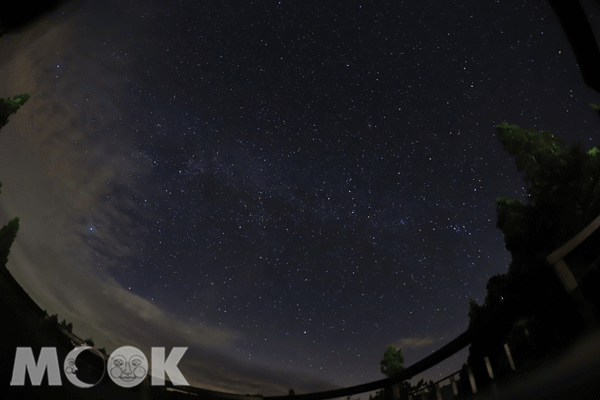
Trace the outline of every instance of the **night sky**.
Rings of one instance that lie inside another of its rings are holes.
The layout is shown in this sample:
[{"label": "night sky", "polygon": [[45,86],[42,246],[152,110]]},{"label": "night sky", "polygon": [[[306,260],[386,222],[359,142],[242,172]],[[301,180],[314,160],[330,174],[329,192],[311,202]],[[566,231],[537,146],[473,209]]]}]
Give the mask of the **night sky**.
[{"label": "night sky", "polygon": [[[283,395],[292,387],[297,394],[355,385],[384,378],[378,365],[388,344],[401,347],[408,367],[467,330],[469,297],[483,304],[488,277],[506,272],[511,258],[496,227],[495,198],[525,198],[523,175],[495,135],[495,126],[505,121],[525,128],[548,129],[568,143],[581,141],[587,149],[599,144],[598,119],[588,104],[600,102],[600,96],[584,84],[568,41],[550,7],[543,1],[263,1],[101,1],[70,3],[24,31],[0,37],[0,98],[29,92],[32,96],[0,133],[0,225],[19,215],[20,227],[7,267],[40,307],[74,324],[74,333],[111,352],[122,345],[137,346],[149,357],[151,346],[188,346],[179,368],[191,385],[244,394]],[[417,378],[437,380],[461,368],[467,349]],[[600,10],[584,3],[593,27]]]}]

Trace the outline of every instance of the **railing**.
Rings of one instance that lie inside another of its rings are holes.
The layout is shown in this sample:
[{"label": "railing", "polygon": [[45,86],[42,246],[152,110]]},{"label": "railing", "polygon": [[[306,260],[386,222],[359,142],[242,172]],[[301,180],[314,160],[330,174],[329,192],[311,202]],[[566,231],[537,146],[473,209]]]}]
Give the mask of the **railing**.
[{"label": "railing", "polygon": [[[293,400],[320,400],[346,397],[385,388],[391,400],[400,398],[400,388],[403,382],[423,372],[445,360],[471,344],[473,339],[483,334],[491,325],[494,321],[487,319],[481,326],[468,330],[432,354],[405,369],[396,376],[350,387],[306,394],[299,394],[293,395]],[[577,235],[547,257],[547,261],[552,265],[563,283],[568,293],[574,296],[575,300],[585,306],[585,301],[578,290],[578,280],[593,267],[598,265],[600,258],[593,254],[594,261],[587,264],[586,268],[575,277],[568,265],[566,260],[579,245],[584,252],[595,252],[600,247],[595,242],[590,244],[589,239],[600,241],[600,215]],[[187,386],[177,386],[178,391],[220,399],[239,400],[290,400],[292,396],[266,396],[256,395],[252,396],[227,393]],[[458,389],[455,377],[462,369],[434,382],[433,387],[437,400],[443,400],[439,383],[449,380],[452,387],[453,397],[458,396]],[[504,352],[508,363],[512,371],[516,370],[509,343],[504,343]],[[477,385],[471,367],[467,365],[466,369],[472,393],[477,393]],[[490,379],[494,380],[494,372],[488,356],[483,359]],[[416,395],[428,392],[430,388],[425,388],[409,394],[408,398],[412,400]],[[585,318],[590,318],[588,307],[582,307],[582,313]],[[172,383],[166,380],[164,386],[173,388]],[[85,363],[90,372],[96,369],[92,366]],[[524,327],[524,336],[529,336],[528,329]],[[44,313],[35,303],[37,313]],[[589,241],[586,246],[580,246],[586,239]],[[589,253],[583,257],[589,259]]]},{"label": "railing", "polygon": [[[405,369],[398,376],[345,388],[306,394],[293,394],[293,400],[321,400],[345,397],[386,388],[392,400],[400,398],[400,387],[402,383],[447,359],[470,344],[475,337],[486,331],[492,322],[488,320],[479,328],[468,330],[434,353]],[[583,242],[594,234],[594,237],[600,236],[600,215],[577,235],[547,257],[547,261],[553,266],[569,293],[578,301],[586,302],[577,296],[577,282],[585,273],[598,264],[600,258],[596,258],[583,273],[575,277],[565,261],[565,257],[570,254]],[[460,373],[462,369],[439,380],[433,384],[436,400],[442,400],[440,383],[449,380],[454,398],[458,395],[458,388],[455,376]],[[188,387],[190,388],[180,388],[184,391],[235,400],[249,399],[249,396],[236,395]],[[511,370],[517,371],[509,343],[503,343],[504,355]],[[477,384],[471,366],[467,365],[466,370],[469,381],[469,385],[472,393],[478,393]],[[483,361],[486,367],[489,378],[493,380],[495,378],[493,368],[487,355]],[[427,393],[430,388],[424,388],[409,394],[407,398],[411,400],[417,395]],[[291,396],[266,396],[263,400],[290,400]],[[523,327],[524,336],[529,338],[529,332],[527,327]],[[600,246],[587,246],[597,251]],[[587,313],[587,306],[583,312]],[[587,319],[590,315],[584,315]]]},{"label": "railing", "polygon": [[[437,399],[442,399],[443,395],[440,387],[440,383],[449,379],[452,391],[454,397],[458,396],[458,389],[455,376],[456,375],[460,374],[461,371],[459,370],[433,383],[433,386]],[[419,388],[412,391],[408,394],[408,399],[413,400],[413,398],[418,396],[423,397],[428,396],[430,388],[428,387],[426,388]],[[400,393],[393,392],[393,398],[400,398]]]},{"label": "railing", "polygon": [[[486,321],[485,325],[475,329],[468,330],[434,353],[402,371],[398,376],[340,389],[304,394],[293,394],[293,400],[321,400],[345,397],[386,388],[394,400],[400,398],[400,385],[404,382],[447,359],[470,344],[474,338],[486,330],[492,321]],[[563,282],[568,292],[572,293],[577,286],[577,280],[568,267],[564,258],[595,232],[600,232],[600,215],[572,239],[548,256],[547,260],[553,267]],[[455,376],[460,373],[462,369],[434,382],[433,387],[437,400],[442,400],[440,383],[449,380],[454,398],[459,394]],[[188,392],[235,400],[249,399],[249,396],[237,395],[188,387],[180,389]],[[511,369],[515,372],[516,366],[508,343],[504,343],[504,354]],[[466,369],[472,393],[477,393],[477,385],[471,367],[467,365]],[[483,358],[490,379],[494,379],[494,372],[488,356]],[[263,400],[290,400],[291,396],[266,396]],[[428,392],[429,388],[424,388],[410,393],[408,398],[412,400],[416,395]],[[524,326],[523,330],[524,336],[529,337],[528,329]],[[600,259],[599,257],[587,270],[597,264]]]},{"label": "railing", "polygon": [[[547,257],[547,260],[554,269],[561,279],[565,288],[569,293],[576,289],[578,285],[577,280],[565,261],[565,257],[595,232],[600,226],[600,215],[596,219],[574,237]],[[591,269],[593,265],[587,268]]]}]

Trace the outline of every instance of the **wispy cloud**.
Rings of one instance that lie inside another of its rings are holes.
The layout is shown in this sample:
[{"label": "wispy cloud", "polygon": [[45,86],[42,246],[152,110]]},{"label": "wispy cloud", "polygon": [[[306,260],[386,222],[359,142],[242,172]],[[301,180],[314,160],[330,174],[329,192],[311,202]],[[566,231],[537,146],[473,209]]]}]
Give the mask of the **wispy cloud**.
[{"label": "wispy cloud", "polygon": [[411,348],[418,348],[432,344],[437,341],[436,339],[430,336],[431,337],[421,337],[403,338],[394,343],[394,347],[402,349]]},{"label": "wispy cloud", "polygon": [[[31,97],[0,133],[0,179],[3,183],[0,205],[1,225],[14,216],[21,217],[19,232],[11,250],[7,267],[30,296],[44,309],[74,324],[74,334],[84,338],[93,337],[96,344],[110,352],[124,345],[136,346],[149,356],[151,347],[189,347],[178,367],[191,384],[210,389],[242,393],[285,394],[292,385],[298,393],[330,389],[337,387],[318,377],[281,369],[277,370],[241,359],[235,350],[245,339],[244,334],[229,328],[196,320],[186,320],[169,312],[157,301],[140,296],[112,277],[114,272],[127,276],[134,285],[136,278],[133,268],[122,261],[140,249],[139,223],[158,217],[118,187],[129,188],[134,180],[151,173],[151,163],[131,163],[131,157],[143,157],[135,142],[124,142],[115,129],[124,129],[117,121],[127,121],[127,129],[142,129],[141,122],[130,121],[135,105],[123,106],[128,90],[121,88],[125,78],[111,62],[95,60],[96,56],[77,39],[79,33],[70,28],[68,22],[52,26],[40,23],[27,38],[3,37],[1,47],[20,46],[11,59],[0,60],[0,72],[6,85],[0,88],[0,98],[31,92]],[[95,80],[108,87],[99,93],[113,93],[121,102],[85,91],[85,81],[93,74]],[[157,187],[151,201],[161,201],[165,191]],[[114,142],[103,140],[102,146],[97,143],[97,135],[112,135]],[[88,223],[98,228],[92,233],[86,230]],[[135,62],[134,55],[118,63]]]}]

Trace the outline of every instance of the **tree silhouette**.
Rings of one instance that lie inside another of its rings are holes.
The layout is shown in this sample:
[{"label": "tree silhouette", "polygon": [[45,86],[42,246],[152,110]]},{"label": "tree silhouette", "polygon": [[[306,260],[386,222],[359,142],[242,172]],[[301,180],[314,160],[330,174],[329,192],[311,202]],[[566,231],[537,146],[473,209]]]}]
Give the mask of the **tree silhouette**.
[{"label": "tree silhouette", "polygon": [[568,240],[595,217],[595,211],[600,204],[600,151],[597,147],[586,152],[580,144],[566,145],[548,131],[539,132],[504,123],[497,126],[498,137],[508,152],[515,157],[518,170],[525,171],[525,181],[527,185],[528,203],[524,205],[518,200],[497,199],[497,227],[504,233],[506,248],[513,254],[513,260],[521,258],[522,253],[529,257],[541,251],[552,251]]},{"label": "tree silhouette", "polygon": [[[380,371],[389,378],[396,376],[406,368],[403,365],[404,361],[404,357],[402,356],[401,349],[396,349],[393,345],[389,345],[386,349],[383,357],[380,363]],[[400,398],[405,399],[411,392],[415,392],[424,387],[428,387],[430,391],[434,391],[433,380],[426,383],[421,379],[414,387],[407,381],[403,381],[400,386]],[[388,389],[384,389],[378,392],[377,392],[375,397],[370,397],[371,400],[380,400],[389,398]]]},{"label": "tree silhouette", "polygon": [[403,363],[404,359],[401,353],[401,349],[397,349],[393,346],[389,345],[384,353],[383,359],[380,362],[380,371],[388,377],[396,376],[399,373],[404,369]]},{"label": "tree silhouette", "polygon": [[11,100],[11,98],[0,98],[0,130],[7,124],[9,116],[16,113],[19,108],[30,98],[30,94],[22,94],[14,96]]},{"label": "tree silhouette", "polygon": [[[0,264],[5,265],[7,264],[11,246],[15,239],[19,226],[19,217],[15,217],[6,225],[0,229]],[[0,181],[0,187],[3,185]]]},{"label": "tree silhouette", "polygon": [[600,117],[600,106],[599,106],[595,104],[590,104],[590,106],[594,112],[598,114]]},{"label": "tree silhouette", "polygon": [[[469,308],[469,329],[484,327],[485,331],[474,339],[469,349],[468,361],[478,382],[489,381],[483,359],[487,355],[495,371],[502,353],[502,345],[514,328],[516,322],[534,316],[543,326],[544,338],[535,339],[541,348],[551,346],[558,336],[566,338],[577,330],[574,305],[545,257],[572,238],[600,214],[600,147],[587,151],[579,144],[566,145],[549,131],[538,132],[503,123],[497,126],[497,135],[506,150],[514,157],[519,171],[524,171],[528,201],[524,204],[517,200],[497,198],[497,227],[504,233],[505,248],[511,252],[512,259],[507,274],[493,276],[488,280],[486,297],[481,307],[471,298]],[[592,110],[600,116],[600,107],[591,104]],[[548,342],[542,346],[542,341]]]},{"label": "tree silhouette", "polygon": [[[16,237],[17,232],[19,228],[19,217],[15,217],[6,225],[0,229],[0,264],[6,265],[12,244]],[[15,114],[19,107],[23,104],[30,98],[30,94],[23,94],[12,97],[14,99],[6,98],[8,99],[0,98],[0,130],[8,121],[8,117],[13,114]],[[0,182],[0,189],[2,186],[2,182]]]},{"label": "tree silhouette", "polygon": [[63,321],[61,323],[61,327],[62,327],[69,332],[72,333],[72,327],[73,327],[72,323],[69,322],[68,325],[65,319],[63,319]]}]

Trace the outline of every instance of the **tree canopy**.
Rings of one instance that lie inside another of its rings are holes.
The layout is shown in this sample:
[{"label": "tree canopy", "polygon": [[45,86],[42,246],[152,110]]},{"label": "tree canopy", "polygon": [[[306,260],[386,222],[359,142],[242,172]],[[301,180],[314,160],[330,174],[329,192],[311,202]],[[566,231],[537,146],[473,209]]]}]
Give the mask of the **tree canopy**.
[{"label": "tree canopy", "polygon": [[17,111],[31,96],[30,94],[22,94],[14,96],[11,100],[11,98],[0,98],[0,130],[7,124],[9,116],[16,113]]},{"label": "tree canopy", "polygon": [[[383,357],[380,363],[380,371],[389,378],[396,376],[406,368],[403,366],[404,358],[400,349],[395,348],[393,345],[389,345],[386,349]],[[411,385],[409,381],[402,381],[400,387],[400,398],[407,398],[408,394],[419,390],[425,387],[428,387],[430,391],[433,391],[433,381],[425,382],[423,378],[415,385]],[[389,398],[386,392],[386,389],[378,392],[375,397],[370,397],[370,400],[380,400]]]},{"label": "tree canopy", "polygon": [[[485,326],[486,333],[480,337],[474,338],[469,351],[469,364],[475,363],[474,374],[485,380],[487,373],[481,360],[484,355],[490,356],[490,362],[497,362],[501,349],[501,344],[506,342],[515,322],[522,318],[545,313],[550,325],[559,314],[566,318],[569,312],[564,289],[545,257],[571,239],[600,214],[600,145],[586,151],[581,144],[566,144],[547,130],[539,132],[532,129],[525,129],[505,122],[497,126],[497,136],[508,153],[513,156],[518,170],[524,172],[527,195],[525,203],[515,199],[498,198],[496,202],[497,226],[504,234],[505,248],[511,252],[512,259],[507,274],[494,275],[488,280],[486,298],[481,306],[470,298],[469,311],[469,329]],[[591,109],[600,116],[600,107],[592,104]]]},{"label": "tree canopy", "polygon": [[[544,254],[548,254],[564,244],[591,222],[600,212],[600,145],[586,151],[580,143],[567,145],[549,131],[538,132],[532,129],[525,129],[506,123],[497,126],[497,135],[504,147],[515,159],[518,171],[524,171],[527,194],[527,200],[525,204],[515,199],[498,198],[496,202],[497,208],[497,227],[503,232],[506,249],[511,252],[512,259],[507,275],[498,275],[489,279],[487,286],[487,296],[482,306],[471,303],[469,315],[471,320],[480,319],[482,315],[498,309],[507,302],[502,300],[522,291],[529,293],[528,300],[533,301],[535,296],[542,296],[541,290],[547,290],[552,284],[551,272],[546,267]],[[592,110],[600,116],[600,107],[591,103]]]},{"label": "tree canopy", "polygon": [[389,345],[386,350],[384,354],[383,358],[380,362],[380,371],[388,377],[393,377],[405,369],[403,365],[404,359],[401,353],[401,349],[397,349],[393,346]]},{"label": "tree canopy", "polygon": [[[597,146],[587,152],[580,143],[568,146],[549,131],[538,132],[503,123],[497,126],[497,134],[505,149],[514,157],[519,171],[524,171],[528,197],[527,204],[522,204],[519,200],[497,199],[497,226],[504,234],[506,248],[512,253],[514,261],[516,253],[526,252],[532,255],[544,250],[550,252],[568,240],[594,218],[600,204],[600,150]],[[593,106],[594,111],[600,112],[598,107]]]}]

